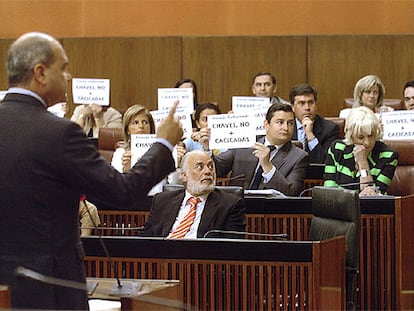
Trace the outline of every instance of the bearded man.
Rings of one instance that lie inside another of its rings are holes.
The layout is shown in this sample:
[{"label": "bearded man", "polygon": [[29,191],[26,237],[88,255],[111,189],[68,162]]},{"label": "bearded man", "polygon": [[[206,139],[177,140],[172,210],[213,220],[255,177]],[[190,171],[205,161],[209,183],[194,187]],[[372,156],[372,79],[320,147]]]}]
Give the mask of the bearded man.
[{"label": "bearded man", "polygon": [[[162,192],[155,195],[153,199],[148,221],[144,226],[143,236],[150,236],[165,237],[173,239],[178,238],[202,238],[207,232],[217,230],[225,232],[234,231],[241,232],[245,230],[246,221],[245,214],[245,202],[243,198],[223,191],[215,188],[216,176],[214,160],[205,152],[200,150],[195,150],[185,154],[182,161],[181,170],[181,178],[185,187],[179,190]],[[229,237],[228,233],[225,237]]]}]

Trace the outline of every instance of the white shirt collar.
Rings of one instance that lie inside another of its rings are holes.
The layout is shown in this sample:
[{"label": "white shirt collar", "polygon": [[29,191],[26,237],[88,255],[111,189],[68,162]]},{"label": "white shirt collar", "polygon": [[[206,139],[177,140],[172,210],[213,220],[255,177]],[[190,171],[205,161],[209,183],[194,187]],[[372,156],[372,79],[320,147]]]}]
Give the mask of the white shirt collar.
[{"label": "white shirt collar", "polygon": [[47,108],[47,106],[45,102],[39,95],[32,91],[24,88],[16,87],[12,87],[8,89],[7,93],[15,93],[19,94],[28,95],[36,98],[37,99]]}]

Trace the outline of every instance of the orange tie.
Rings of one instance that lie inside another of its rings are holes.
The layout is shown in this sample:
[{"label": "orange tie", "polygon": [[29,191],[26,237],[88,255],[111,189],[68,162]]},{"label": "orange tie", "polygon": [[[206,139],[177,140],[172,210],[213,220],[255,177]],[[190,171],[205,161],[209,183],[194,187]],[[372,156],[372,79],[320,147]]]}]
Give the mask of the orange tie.
[{"label": "orange tie", "polygon": [[197,204],[202,200],[199,198],[192,197],[189,199],[190,205],[190,209],[188,213],[186,214],[177,227],[171,234],[168,238],[174,239],[178,238],[182,238],[186,235],[194,221],[194,219],[196,215],[196,208]]}]

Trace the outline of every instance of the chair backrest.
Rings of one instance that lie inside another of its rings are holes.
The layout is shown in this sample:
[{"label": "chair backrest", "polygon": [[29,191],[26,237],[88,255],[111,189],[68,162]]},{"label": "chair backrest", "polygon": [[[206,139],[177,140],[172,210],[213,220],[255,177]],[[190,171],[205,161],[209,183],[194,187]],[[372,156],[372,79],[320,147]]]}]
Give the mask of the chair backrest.
[{"label": "chair backrest", "polygon": [[[383,99],[383,104],[386,106],[391,107],[395,110],[404,110],[405,108],[402,99]],[[354,103],[354,99],[352,98],[346,98],[344,99],[343,108],[352,108],[352,107]]]},{"label": "chair backrest", "polygon": [[344,139],[345,135],[344,133],[345,123],[345,118],[335,117],[325,117],[325,119],[333,122],[337,124],[339,128],[339,133],[338,138],[340,139]]},{"label": "chair backrest", "polygon": [[309,235],[309,240],[322,240],[331,238],[342,235],[345,236],[346,246],[346,265],[347,269],[357,270],[359,265],[360,233],[360,210],[359,197],[357,191],[338,188],[330,188],[317,186],[312,189],[312,205],[313,215]]},{"label": "chair backrest", "polygon": [[399,141],[397,140],[384,140],[383,142],[399,153],[398,165],[395,171],[394,176],[390,185],[387,192],[390,195],[401,196],[405,196],[410,194],[414,194],[414,140]]},{"label": "chair backrest", "polygon": [[[244,191],[243,187],[239,186],[216,186],[215,188],[220,190],[224,192],[230,193],[243,198],[244,196]],[[163,187],[163,191],[170,191],[179,190],[184,188],[184,185],[178,184],[165,184]]]},{"label": "chair backrest", "polygon": [[102,157],[103,156],[109,163],[111,160],[114,152],[116,148],[116,143],[123,140],[123,130],[120,128],[101,128],[99,129],[98,140],[98,150]]}]

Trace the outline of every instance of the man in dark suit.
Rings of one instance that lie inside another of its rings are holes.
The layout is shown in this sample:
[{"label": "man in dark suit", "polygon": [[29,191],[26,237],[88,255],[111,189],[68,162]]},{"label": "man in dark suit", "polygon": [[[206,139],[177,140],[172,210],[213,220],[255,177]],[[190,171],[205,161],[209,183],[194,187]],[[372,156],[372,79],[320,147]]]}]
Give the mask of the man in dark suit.
[{"label": "man in dark suit", "polygon": [[[264,124],[266,135],[258,140],[252,148],[236,149],[230,149],[213,157],[216,165],[217,176],[222,177],[226,177],[230,171],[231,173],[229,185],[240,185],[247,189],[274,189],[279,191],[288,196],[298,196],[303,189],[306,171],[309,164],[309,155],[304,151],[294,145],[291,140],[294,124],[294,116],[291,105],[279,104],[272,104],[267,112]],[[209,131],[200,131],[201,136],[200,140],[205,151],[209,149]]]},{"label": "man in dark suit", "polygon": [[77,124],[69,120],[57,117],[47,111],[48,107],[65,100],[68,80],[72,78],[67,71],[68,58],[61,44],[51,36],[41,33],[28,33],[17,39],[10,47],[7,58],[7,73],[10,87],[0,106],[0,142],[1,146],[0,161],[0,268],[0,283],[11,286],[12,308],[83,310],[88,308],[87,291],[49,284],[15,275],[16,268],[20,266],[33,270],[46,276],[85,284],[83,264],[83,249],[81,245],[78,214],[80,196],[85,193],[89,198],[120,208],[130,208],[141,200],[153,186],[174,170],[174,162],[171,152],[172,148],[180,139],[183,133],[178,121],[173,118],[175,103],[168,117],[158,129],[158,141],[130,171],[122,176],[101,157]]},{"label": "man in dark suit", "polygon": [[299,84],[291,89],[289,97],[296,118],[294,131],[292,139],[301,141],[303,145],[304,150],[308,152],[310,156],[310,163],[325,163],[327,151],[332,142],[336,139],[338,139],[339,131],[338,125],[331,121],[325,119],[317,114],[317,90],[308,84]]},{"label": "man in dark suit", "polygon": [[[143,236],[154,236],[174,238],[200,238],[210,231],[213,230],[236,231],[241,232],[245,230],[246,219],[245,218],[245,203],[243,197],[224,192],[215,188],[216,175],[213,161],[209,155],[203,151],[197,150],[186,153],[182,161],[181,177],[186,189],[171,191],[165,191],[154,196],[148,221],[144,227]],[[191,197],[200,199],[195,208],[195,211],[186,228],[182,228],[183,223],[186,221],[186,217],[191,210],[191,205],[189,201]]]}]

